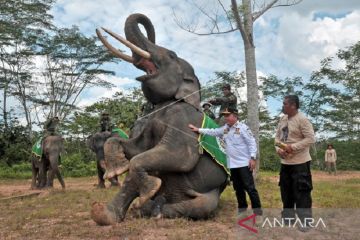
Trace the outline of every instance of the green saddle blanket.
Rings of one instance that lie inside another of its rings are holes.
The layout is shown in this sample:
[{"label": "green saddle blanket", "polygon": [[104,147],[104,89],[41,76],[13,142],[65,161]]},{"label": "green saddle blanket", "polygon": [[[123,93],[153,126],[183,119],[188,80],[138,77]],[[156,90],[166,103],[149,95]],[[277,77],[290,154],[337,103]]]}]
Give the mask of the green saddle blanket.
[{"label": "green saddle blanket", "polygon": [[43,137],[40,137],[35,143],[32,148],[32,153],[39,157],[43,156],[42,155],[42,143]]},{"label": "green saddle blanket", "polygon": [[113,130],[112,128],[112,133],[116,133],[122,138],[126,139],[130,138],[128,136],[122,129],[118,128],[114,128]]},{"label": "green saddle blanket", "polygon": [[[223,168],[229,176],[230,175],[230,171],[227,167],[227,161],[225,152],[224,148],[224,144],[221,139],[220,139],[216,137],[203,134],[200,134],[198,140],[201,147],[203,149],[212,156],[212,157],[219,165],[223,167]],[[204,116],[201,128],[217,128],[219,127],[214,120],[213,120],[205,114],[204,115]]]}]

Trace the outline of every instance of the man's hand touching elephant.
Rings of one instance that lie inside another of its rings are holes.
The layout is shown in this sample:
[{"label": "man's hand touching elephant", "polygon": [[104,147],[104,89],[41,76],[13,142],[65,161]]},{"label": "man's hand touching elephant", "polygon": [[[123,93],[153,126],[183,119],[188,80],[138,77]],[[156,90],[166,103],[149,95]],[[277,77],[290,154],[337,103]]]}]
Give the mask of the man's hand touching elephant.
[{"label": "man's hand touching elephant", "polygon": [[188,125],[188,126],[193,132],[197,132],[198,133],[199,132],[199,128],[198,128],[191,124]]}]

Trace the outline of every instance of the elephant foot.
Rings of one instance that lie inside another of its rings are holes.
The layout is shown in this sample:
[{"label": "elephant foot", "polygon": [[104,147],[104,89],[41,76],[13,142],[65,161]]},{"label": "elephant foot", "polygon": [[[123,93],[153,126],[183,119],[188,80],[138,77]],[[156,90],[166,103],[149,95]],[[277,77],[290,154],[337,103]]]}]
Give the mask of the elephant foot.
[{"label": "elephant foot", "polygon": [[116,224],[116,215],[112,212],[109,211],[106,205],[105,205],[101,203],[95,202],[92,204],[91,217],[98,225],[99,225],[103,226]]},{"label": "elephant foot", "polygon": [[152,176],[147,176],[145,180],[144,178],[143,184],[140,188],[140,195],[138,201],[135,205],[136,208],[140,208],[143,204],[153,197],[158,191],[160,189],[161,185],[162,182],[160,178]]},{"label": "elephant foot", "polygon": [[101,189],[107,188],[105,187],[105,183],[103,182],[100,183],[99,182],[97,186],[96,187],[96,188]]}]

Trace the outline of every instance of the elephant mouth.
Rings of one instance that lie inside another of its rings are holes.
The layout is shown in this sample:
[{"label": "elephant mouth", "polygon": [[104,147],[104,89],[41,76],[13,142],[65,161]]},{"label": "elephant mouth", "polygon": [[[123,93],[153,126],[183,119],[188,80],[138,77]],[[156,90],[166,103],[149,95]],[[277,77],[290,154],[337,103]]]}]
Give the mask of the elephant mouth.
[{"label": "elephant mouth", "polygon": [[136,80],[141,81],[145,81],[152,78],[156,77],[158,74],[158,69],[155,63],[153,62],[149,59],[142,58],[134,65],[138,68],[146,72],[146,75],[141,76],[136,78]]}]

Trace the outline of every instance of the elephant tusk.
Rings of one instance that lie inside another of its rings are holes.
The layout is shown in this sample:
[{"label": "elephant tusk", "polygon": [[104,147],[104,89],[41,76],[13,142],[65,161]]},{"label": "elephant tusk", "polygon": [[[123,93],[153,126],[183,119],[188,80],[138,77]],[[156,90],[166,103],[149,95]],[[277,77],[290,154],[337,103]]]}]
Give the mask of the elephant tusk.
[{"label": "elephant tusk", "polygon": [[148,52],[140,48],[129,41],[125,39],[119,35],[105,28],[102,28],[103,30],[116,39],[128,47],[132,50],[137,54],[145,58],[145,59],[149,59],[151,58],[151,54]]},{"label": "elephant tusk", "polygon": [[130,63],[133,63],[133,59],[132,57],[125,54],[121,52],[117,49],[110,45],[107,40],[103,37],[99,29],[96,29],[96,32],[98,37],[106,48],[116,56]]}]

